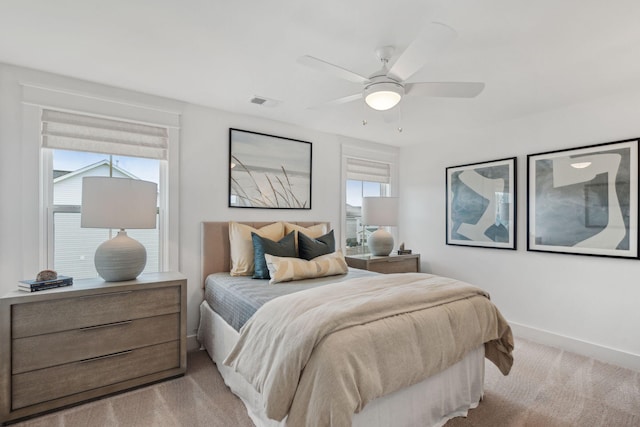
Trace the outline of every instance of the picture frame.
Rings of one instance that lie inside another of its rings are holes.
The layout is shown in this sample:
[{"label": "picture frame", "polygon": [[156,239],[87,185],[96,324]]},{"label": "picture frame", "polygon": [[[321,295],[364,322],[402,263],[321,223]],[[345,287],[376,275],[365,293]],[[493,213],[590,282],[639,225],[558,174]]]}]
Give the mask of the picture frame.
[{"label": "picture frame", "polygon": [[516,157],[491,161],[446,167],[446,244],[453,245],[515,250],[517,238],[517,161]]},{"label": "picture frame", "polygon": [[638,259],[638,138],[527,155],[527,197],[528,201],[527,222],[527,251],[534,251]]},{"label": "picture frame", "polygon": [[228,206],[236,208],[290,209],[311,209],[312,171],[312,143],[305,141],[243,130],[229,128],[229,183]]}]

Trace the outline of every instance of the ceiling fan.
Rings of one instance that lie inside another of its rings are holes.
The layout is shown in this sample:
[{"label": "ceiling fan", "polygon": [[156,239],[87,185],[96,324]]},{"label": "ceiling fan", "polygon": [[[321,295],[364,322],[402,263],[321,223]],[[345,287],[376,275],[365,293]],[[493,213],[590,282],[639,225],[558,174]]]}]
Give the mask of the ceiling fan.
[{"label": "ceiling fan", "polygon": [[486,85],[480,82],[406,82],[410,77],[422,68],[428,59],[430,54],[443,45],[455,38],[456,32],[450,27],[444,24],[434,22],[425,28],[389,68],[389,62],[395,50],[394,46],[384,46],[375,50],[376,55],[382,63],[382,68],[367,77],[317,58],[307,55],[298,58],[299,63],[321,71],[327,72],[346,80],[362,84],[364,88],[361,92],[333,100],[323,104],[323,106],[338,105],[364,98],[367,105],[373,109],[381,111],[388,110],[396,106],[404,96],[418,96],[472,98],[480,94]]}]

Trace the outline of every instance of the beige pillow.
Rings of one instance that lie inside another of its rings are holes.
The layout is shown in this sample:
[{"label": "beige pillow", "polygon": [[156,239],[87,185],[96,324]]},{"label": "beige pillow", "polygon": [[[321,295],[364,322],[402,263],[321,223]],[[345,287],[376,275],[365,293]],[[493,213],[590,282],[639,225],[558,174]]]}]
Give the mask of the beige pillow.
[{"label": "beige pillow", "polygon": [[229,237],[230,245],[231,267],[230,274],[233,276],[251,276],[254,272],[254,252],[251,231],[262,237],[270,239],[274,241],[279,241],[284,235],[284,226],[282,222],[277,222],[263,227],[259,229],[240,223],[229,221]]},{"label": "beige pillow", "polygon": [[273,284],[281,282],[329,276],[343,274],[347,273],[348,268],[341,250],[339,250],[330,254],[323,255],[315,258],[310,261],[298,258],[279,257],[265,254],[265,257],[271,278],[268,284]]},{"label": "beige pillow", "polygon": [[295,238],[295,242],[296,252],[298,249],[298,232],[302,232],[304,234],[308,237],[315,238],[319,237],[329,232],[328,226],[326,223],[314,225],[309,227],[303,227],[292,223],[284,222],[284,227],[285,229],[284,234],[286,235],[293,231],[296,231]]}]

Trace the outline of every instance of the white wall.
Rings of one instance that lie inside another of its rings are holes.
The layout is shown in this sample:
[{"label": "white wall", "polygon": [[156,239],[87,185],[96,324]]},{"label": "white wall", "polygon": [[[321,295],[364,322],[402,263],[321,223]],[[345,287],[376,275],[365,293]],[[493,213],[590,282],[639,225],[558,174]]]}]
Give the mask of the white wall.
[{"label": "white wall", "polygon": [[[629,93],[614,96],[454,135],[445,140],[425,141],[423,145],[402,149],[400,160],[401,167],[400,188],[402,224],[401,237],[408,247],[421,253],[424,271],[458,278],[487,289],[505,317],[512,323],[516,334],[592,356],[607,361],[640,370],[640,261],[636,260],[530,252],[526,252],[526,155],[541,152],[640,137],[640,93]],[[518,157],[517,251],[451,246],[445,244],[445,167],[510,157]]]},{"label": "white wall", "polygon": [[[341,197],[341,145],[345,143],[366,146],[366,142],[318,132],[259,118],[239,115],[91,83],[23,68],[0,64],[0,201],[0,271],[4,280],[0,283],[0,295],[15,289],[18,280],[34,276],[44,266],[39,263],[40,230],[38,209],[39,199],[39,149],[36,143],[22,139],[23,113],[21,83],[27,83],[139,105],[181,112],[180,148],[179,207],[179,268],[188,278],[188,334],[193,335],[199,320],[199,305],[203,298],[200,274],[200,225],[201,221],[305,220],[327,220],[335,227],[338,241],[342,241],[340,229]],[[229,127],[271,134],[313,142],[313,181],[311,210],[273,210],[228,208],[228,131]]]}]

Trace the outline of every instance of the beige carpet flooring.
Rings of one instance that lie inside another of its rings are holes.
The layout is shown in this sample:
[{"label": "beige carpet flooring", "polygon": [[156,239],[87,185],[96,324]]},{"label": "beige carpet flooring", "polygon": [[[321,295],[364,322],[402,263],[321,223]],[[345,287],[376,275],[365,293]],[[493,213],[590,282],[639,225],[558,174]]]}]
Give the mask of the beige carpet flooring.
[{"label": "beige carpet flooring", "polygon": [[[517,338],[514,366],[510,375],[504,378],[491,363],[487,362],[484,399],[476,409],[470,411],[467,418],[457,418],[447,422],[446,427],[494,427],[601,426],[605,427],[640,426],[640,373],[609,365],[584,357]],[[189,353],[187,375],[182,377],[39,417],[13,425],[22,427],[33,426],[85,427],[116,426],[196,426],[253,427],[243,405],[225,386],[214,365],[205,352]]]}]

